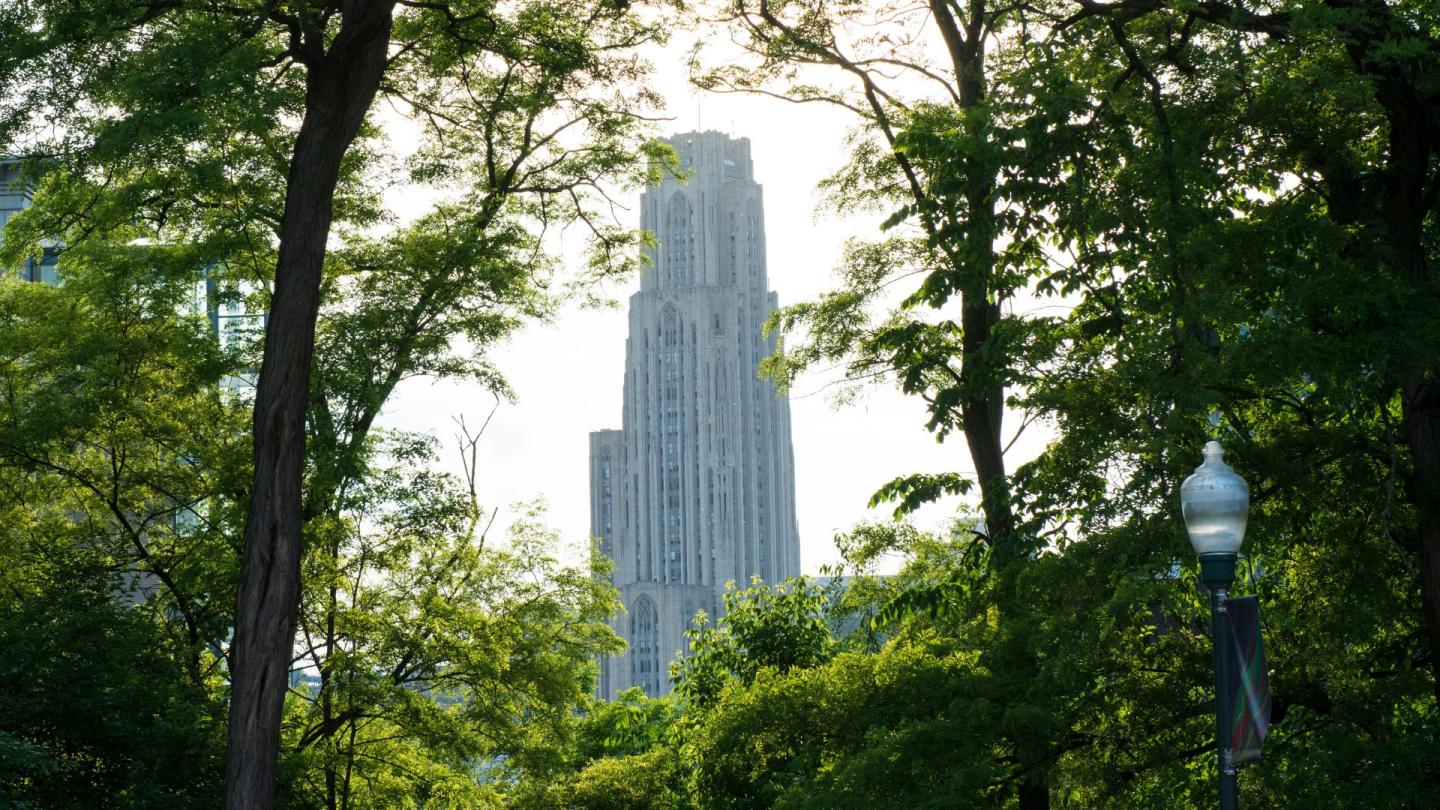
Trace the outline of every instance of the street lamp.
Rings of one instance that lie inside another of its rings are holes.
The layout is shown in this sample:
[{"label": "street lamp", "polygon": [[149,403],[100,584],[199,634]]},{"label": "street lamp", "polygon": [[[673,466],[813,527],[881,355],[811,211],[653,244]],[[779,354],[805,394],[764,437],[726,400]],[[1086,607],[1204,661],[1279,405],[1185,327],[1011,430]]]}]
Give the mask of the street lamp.
[{"label": "street lamp", "polygon": [[1230,691],[1230,667],[1234,666],[1230,652],[1230,623],[1226,614],[1225,600],[1235,577],[1236,558],[1246,529],[1249,492],[1247,483],[1223,461],[1224,450],[1217,441],[1209,441],[1203,450],[1204,462],[1181,484],[1180,491],[1183,517],[1190,540],[1201,561],[1202,581],[1210,592],[1212,615],[1212,636],[1216,691],[1216,734],[1222,810],[1237,810],[1237,768],[1232,739],[1232,698]]}]

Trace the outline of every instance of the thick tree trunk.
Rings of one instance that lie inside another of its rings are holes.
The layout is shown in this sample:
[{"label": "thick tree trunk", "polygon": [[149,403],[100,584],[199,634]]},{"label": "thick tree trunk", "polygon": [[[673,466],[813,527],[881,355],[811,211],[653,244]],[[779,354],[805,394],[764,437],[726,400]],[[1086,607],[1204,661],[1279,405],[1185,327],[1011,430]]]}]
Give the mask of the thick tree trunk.
[{"label": "thick tree trunk", "polygon": [[[1434,182],[1434,162],[1440,147],[1440,114],[1432,97],[1421,89],[1432,79],[1422,60],[1404,61],[1394,53],[1387,54],[1385,46],[1398,40],[1424,41],[1425,35],[1382,0],[1327,0],[1327,4],[1350,15],[1339,27],[1350,38],[1346,48],[1357,70],[1375,83],[1375,99],[1384,110],[1389,128],[1385,172],[1379,176],[1378,218],[1395,263],[1421,301],[1435,282],[1425,246],[1425,224],[1435,206],[1427,187]],[[1413,468],[1407,490],[1413,492],[1418,518],[1423,629],[1427,637],[1436,699],[1440,702],[1440,367],[1433,353],[1401,382],[1402,437],[1411,454]]]},{"label": "thick tree trunk", "polygon": [[[966,279],[961,294],[962,360],[962,382],[969,390],[960,408],[962,429],[974,464],[990,539],[998,546],[997,563],[1014,559],[1013,515],[1001,435],[1005,394],[1000,374],[986,358],[988,346],[1001,314],[999,304],[993,301],[994,245],[997,230],[994,195],[996,177],[982,168],[966,177],[966,244],[949,257],[958,264],[956,272]],[[950,56],[955,75],[957,102],[962,111],[980,106],[985,96],[985,50],[987,13],[984,2],[971,4],[967,18],[958,17],[954,7],[939,0],[930,0],[931,11]],[[922,190],[915,187],[916,203],[925,204]],[[926,223],[933,237],[940,238],[934,223]]]},{"label": "thick tree trunk", "polygon": [[230,810],[269,810],[274,804],[281,714],[287,689],[300,581],[305,422],[323,263],[341,162],[370,108],[386,65],[394,0],[351,0],[345,3],[341,27],[327,51],[321,43],[305,43],[311,51],[298,57],[309,69],[305,113],[290,166],[276,273],[253,418],[254,468],[230,661],[232,685],[226,771],[226,807]]},{"label": "thick tree trunk", "polygon": [[[1005,389],[999,384],[974,385],[975,392],[966,397],[961,409],[962,428],[982,493],[982,506],[997,565],[1005,565],[1018,557],[1019,549],[1014,534],[1014,519],[1003,448],[1002,427]],[[988,290],[982,285],[976,285],[976,289],[966,291],[962,306],[962,346],[965,377],[973,385],[976,378],[999,378],[999,370],[991,367],[982,359],[1000,315],[1000,308],[988,300]]]},{"label": "thick tree trunk", "polygon": [[1402,394],[1405,434],[1412,456],[1414,468],[1414,486],[1419,514],[1420,563],[1423,621],[1430,650],[1430,663],[1436,700],[1440,703],[1440,384],[1435,376],[1406,387]]},{"label": "thick tree trunk", "polygon": [[[1423,185],[1431,173],[1431,157],[1435,149],[1431,127],[1434,117],[1427,103],[1410,84],[1392,79],[1382,85],[1377,97],[1387,108],[1392,127],[1387,192],[1382,199],[1382,214],[1398,264],[1419,296],[1433,281],[1424,246],[1423,223],[1429,214]],[[1428,642],[1434,694],[1440,703],[1440,370],[1433,366],[1416,372],[1401,385],[1402,427],[1403,439],[1410,451],[1413,466],[1410,484],[1418,514],[1422,622]]]},{"label": "thick tree trunk", "polygon": [[[1023,548],[1016,533],[1015,517],[1006,465],[1002,432],[1005,400],[1004,369],[996,367],[990,344],[1002,314],[995,285],[996,176],[982,167],[973,167],[966,178],[966,240],[961,250],[951,258],[960,260],[956,270],[964,280],[961,292],[961,318],[962,384],[967,390],[961,406],[961,425],[982,494],[982,507],[992,547],[992,565],[1003,572],[1022,557]],[[985,48],[989,15],[984,2],[970,3],[967,17],[958,17],[954,4],[931,0],[930,7],[952,60],[959,106],[963,111],[979,107],[986,95]],[[1026,761],[1016,792],[1020,810],[1049,810],[1048,784],[1040,762]],[[1033,659],[1024,663],[1020,677],[1032,677],[1038,664]],[[1002,615],[1010,606],[998,605]]]},{"label": "thick tree trunk", "polygon": [[[962,428],[982,495],[982,506],[991,543],[992,565],[1008,574],[1011,565],[1022,558],[1023,547],[1017,534],[1002,435],[1005,399],[1004,368],[997,367],[990,343],[1002,314],[995,283],[997,221],[995,196],[996,176],[977,166],[966,176],[967,237],[958,257],[965,266],[956,267],[962,278],[961,313],[962,376],[967,392],[961,407]],[[952,5],[932,0],[930,6],[953,61],[960,109],[969,110],[978,107],[986,97],[985,47],[988,13],[984,2],[971,3],[967,19],[956,18]],[[1020,810],[1049,810],[1049,789],[1041,761],[1023,761],[1024,771],[1016,790]],[[1039,664],[1032,659],[1022,664],[1021,678],[1033,677]],[[1003,604],[997,606],[1003,615],[1010,607]]]},{"label": "thick tree trunk", "polygon": [[1049,810],[1049,796],[1047,784],[1044,779],[1033,776],[1026,776],[1018,787],[1018,805],[1021,810]]},{"label": "thick tree trunk", "polygon": [[[1381,219],[1396,265],[1419,297],[1434,282],[1424,244],[1424,224],[1430,213],[1425,186],[1432,175],[1432,160],[1437,148],[1436,112],[1405,71],[1388,64],[1377,71],[1377,100],[1385,108],[1390,126],[1387,163],[1380,199]],[[1422,621],[1429,645],[1434,694],[1440,702],[1440,372],[1433,355],[1401,383],[1402,439],[1411,451],[1412,468],[1409,491],[1413,493],[1418,516],[1422,609]],[[1364,70],[1368,53],[1356,53],[1356,62]]]}]

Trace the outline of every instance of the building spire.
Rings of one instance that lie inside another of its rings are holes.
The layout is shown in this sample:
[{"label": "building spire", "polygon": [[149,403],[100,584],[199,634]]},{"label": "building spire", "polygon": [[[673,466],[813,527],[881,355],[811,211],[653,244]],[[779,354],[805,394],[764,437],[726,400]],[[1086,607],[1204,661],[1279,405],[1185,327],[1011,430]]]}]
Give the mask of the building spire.
[{"label": "building spire", "polygon": [[776,348],[761,329],[779,302],[767,283],[762,189],[753,178],[749,140],[698,130],[667,138],[690,173],[684,184],[668,177],[642,194],[642,227],[656,234],[654,263],[630,301],[622,429],[591,433],[592,531],[615,561],[613,580],[628,611],[612,626],[630,644],[623,656],[602,661],[601,695],[608,698],[634,685],[656,695],[670,691],[660,667],[685,650],[684,634],[699,609],[716,618],[723,613],[726,582],[747,583],[755,576],[772,583],[800,573],[794,498],[794,468],[788,400],[757,375],[758,363]]}]

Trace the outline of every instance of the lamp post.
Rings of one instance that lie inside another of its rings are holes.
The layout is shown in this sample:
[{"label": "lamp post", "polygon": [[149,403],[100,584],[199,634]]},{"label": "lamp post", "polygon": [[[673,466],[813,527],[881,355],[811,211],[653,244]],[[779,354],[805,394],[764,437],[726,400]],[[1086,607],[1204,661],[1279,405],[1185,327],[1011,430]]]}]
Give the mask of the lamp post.
[{"label": "lamp post", "polygon": [[1226,615],[1225,600],[1235,577],[1236,558],[1246,529],[1249,492],[1247,483],[1223,461],[1224,450],[1217,441],[1209,441],[1203,451],[1204,461],[1180,486],[1183,519],[1191,542],[1201,562],[1202,581],[1209,590],[1212,614],[1212,636],[1216,691],[1216,737],[1222,810],[1237,810],[1237,769],[1232,740],[1233,696],[1230,690],[1230,668],[1236,665],[1230,652],[1230,624]]}]

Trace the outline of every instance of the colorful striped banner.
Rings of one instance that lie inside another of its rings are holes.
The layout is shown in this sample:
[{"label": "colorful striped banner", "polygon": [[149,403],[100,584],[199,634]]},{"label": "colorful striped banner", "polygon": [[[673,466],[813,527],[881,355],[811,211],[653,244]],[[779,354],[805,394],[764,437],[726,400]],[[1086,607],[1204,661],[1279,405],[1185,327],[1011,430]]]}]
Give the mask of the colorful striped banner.
[{"label": "colorful striped banner", "polygon": [[1254,596],[1225,599],[1226,614],[1230,623],[1230,683],[1233,711],[1231,721],[1232,745],[1236,764],[1260,759],[1263,741],[1269,729],[1271,704],[1267,669],[1262,643],[1258,601]]}]

